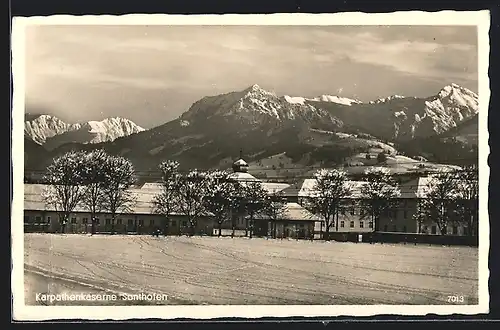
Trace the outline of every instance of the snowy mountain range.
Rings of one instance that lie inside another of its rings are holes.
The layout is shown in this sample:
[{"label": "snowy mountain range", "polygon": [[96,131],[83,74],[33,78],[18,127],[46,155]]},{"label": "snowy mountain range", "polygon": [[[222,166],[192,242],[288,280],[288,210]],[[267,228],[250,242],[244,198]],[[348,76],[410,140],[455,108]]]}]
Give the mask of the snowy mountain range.
[{"label": "snowy mountain range", "polygon": [[[137,169],[146,171],[155,169],[163,159],[175,159],[188,168],[227,167],[243,147],[248,161],[256,161],[278,154],[285,154],[297,164],[305,166],[319,163],[328,165],[344,163],[356,155],[370,152],[376,146],[397,152],[403,151],[405,155],[452,163],[457,159],[477,159],[476,139],[470,138],[477,129],[478,96],[472,91],[451,83],[427,98],[395,95],[369,102],[337,96],[326,95],[310,98],[295,96],[279,96],[256,85],[251,86],[243,90],[201,98],[178,118],[147,131],[125,119],[108,119],[101,122],[90,122],[83,124],[67,124],[53,117],[43,116],[26,121],[25,135],[48,149],[47,159],[73,149],[91,150],[95,148],[103,148],[114,154],[118,154],[131,159]],[[39,155],[40,149],[30,145],[31,149]],[[42,161],[29,166],[45,166]],[[462,134],[465,126],[468,134]]]},{"label": "snowy mountain range", "polygon": [[52,150],[66,143],[75,143],[92,144],[104,142],[110,142],[121,137],[144,131],[145,129],[137,125],[133,122],[127,119],[117,117],[111,118],[107,118],[101,121],[90,121],[83,123],[70,124],[65,122],[54,116],[46,115],[32,116],[28,115],[25,122],[25,136],[38,144],[42,145],[47,149]]},{"label": "snowy mountain range", "polygon": [[188,125],[191,121],[211,119],[217,117],[231,117],[247,124],[254,125],[262,125],[297,120],[307,123],[322,122],[326,124],[335,124],[336,120],[330,115],[328,111],[318,108],[306,103],[292,100],[287,96],[279,97],[273,92],[267,91],[255,84],[244,90],[215,96],[205,97],[193,104],[190,109],[180,117],[184,125]]}]

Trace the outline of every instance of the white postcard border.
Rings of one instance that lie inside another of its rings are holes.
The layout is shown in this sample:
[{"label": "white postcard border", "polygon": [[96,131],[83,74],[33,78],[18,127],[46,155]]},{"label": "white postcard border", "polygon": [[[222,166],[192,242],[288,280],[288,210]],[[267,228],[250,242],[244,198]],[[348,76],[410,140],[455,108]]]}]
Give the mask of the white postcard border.
[{"label": "white postcard border", "polygon": [[[489,34],[490,20],[489,11],[454,11],[428,12],[416,11],[385,13],[288,14],[246,15],[191,15],[135,14],[119,16],[104,15],[94,16],[80,16],[62,15],[42,17],[15,17],[12,24],[13,120],[12,133],[13,195],[11,221],[12,253],[12,278],[13,316],[16,321],[66,319],[111,320],[144,319],[150,318],[169,319],[179,318],[204,319],[237,317],[244,318],[279,317],[324,317],[347,316],[370,316],[383,314],[406,315],[421,315],[432,314],[441,315],[460,314],[469,315],[489,312],[488,270],[489,238],[488,191],[489,171],[487,160],[489,152],[487,119],[490,94],[488,73],[489,61]],[[478,305],[430,305],[420,306],[398,305],[317,305],[297,306],[293,305],[211,306],[118,306],[114,307],[60,306],[26,306],[24,302],[24,253],[23,220],[24,120],[24,57],[25,45],[24,28],[28,25],[42,25],[50,25],[251,25],[452,25],[478,26],[479,124],[480,207],[479,235],[481,238],[478,249],[479,259],[479,301]]]}]

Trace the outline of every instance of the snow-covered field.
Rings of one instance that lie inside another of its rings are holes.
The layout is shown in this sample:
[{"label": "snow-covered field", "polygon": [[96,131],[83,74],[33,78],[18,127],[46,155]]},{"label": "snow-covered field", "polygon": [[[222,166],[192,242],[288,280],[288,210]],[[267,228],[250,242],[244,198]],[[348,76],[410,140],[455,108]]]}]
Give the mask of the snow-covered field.
[{"label": "snow-covered field", "polygon": [[464,303],[477,304],[478,298],[478,253],[477,248],[380,244],[254,239],[238,238],[194,237],[101,236],[46,234],[25,234],[25,291],[27,304],[34,303],[32,298],[42,287],[51,293],[68,292],[76,293],[108,290],[119,293],[167,294],[170,299],[162,303],[182,304],[447,304],[447,295],[461,295],[465,297]]}]

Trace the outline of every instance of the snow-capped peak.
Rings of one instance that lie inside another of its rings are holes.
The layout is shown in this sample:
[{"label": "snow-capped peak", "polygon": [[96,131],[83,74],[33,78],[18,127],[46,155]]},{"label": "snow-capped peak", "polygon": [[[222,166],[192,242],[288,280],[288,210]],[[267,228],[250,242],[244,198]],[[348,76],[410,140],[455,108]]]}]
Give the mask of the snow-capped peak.
[{"label": "snow-capped peak", "polygon": [[436,96],[426,99],[425,104],[425,111],[424,116],[429,117],[433,124],[435,132],[439,133],[456,126],[465,119],[470,118],[479,112],[478,101],[478,95],[468,89],[453,83],[442,88]]},{"label": "snow-capped peak", "polygon": [[291,104],[299,104],[304,105],[306,99],[302,97],[293,97],[286,95],[284,97],[287,102]]},{"label": "snow-capped peak", "polygon": [[242,119],[247,123],[255,124],[279,121],[298,120],[311,121],[324,119],[329,121],[331,117],[327,111],[315,108],[312,104],[307,103],[305,98],[301,97],[282,96],[278,96],[273,92],[268,91],[255,84],[243,90],[215,96],[205,97],[194,103],[189,110],[179,117],[181,120],[188,121],[192,124],[196,122],[199,118],[203,121],[209,118],[220,116],[226,117],[231,116]]},{"label": "snow-capped peak", "polygon": [[400,95],[392,95],[385,98],[381,98],[374,101],[370,101],[369,104],[376,104],[383,103],[396,99],[403,99],[407,97]]},{"label": "snow-capped peak", "polygon": [[341,104],[351,106],[349,105],[356,104],[361,104],[362,102],[358,100],[344,97],[328,95],[322,95],[318,97],[317,97],[311,100],[316,101],[329,102]]},{"label": "snow-capped peak", "polygon": [[25,122],[25,135],[29,137],[38,144],[49,144],[54,147],[63,143],[71,142],[86,143],[97,143],[116,140],[116,138],[126,136],[146,130],[130,120],[118,117],[107,118],[101,121],[90,121],[82,123],[68,124],[56,117],[48,115],[41,115],[33,120]]},{"label": "snow-capped peak", "polygon": [[255,97],[268,96],[272,96],[276,97],[276,94],[273,92],[268,91],[260,87],[259,85],[255,84],[245,90],[246,94],[245,97]]},{"label": "snow-capped peak", "polygon": [[472,99],[477,100],[478,96],[477,94],[466,88],[460,86],[454,83],[451,83],[441,89],[437,96],[440,98],[452,97],[450,96],[456,95],[465,96]]},{"label": "snow-capped peak", "polygon": [[47,139],[57,135],[65,133],[67,131],[73,130],[79,128],[79,124],[69,124],[54,116],[43,114],[31,120],[25,121],[25,126],[24,130],[26,135],[30,137],[33,141],[39,144],[43,144]]},{"label": "snow-capped peak", "polygon": [[105,141],[113,140],[119,137],[128,135],[146,130],[130,120],[124,118],[116,117],[111,118],[107,118],[101,121],[90,121],[86,123],[89,127],[89,133],[95,133],[101,135],[101,138]]}]

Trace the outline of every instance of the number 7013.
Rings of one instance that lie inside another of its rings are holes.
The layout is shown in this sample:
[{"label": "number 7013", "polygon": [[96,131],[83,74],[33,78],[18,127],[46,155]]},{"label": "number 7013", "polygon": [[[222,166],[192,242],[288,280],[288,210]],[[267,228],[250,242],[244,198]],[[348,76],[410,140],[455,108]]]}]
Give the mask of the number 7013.
[{"label": "number 7013", "polygon": [[464,296],[458,295],[450,295],[452,296],[447,296],[447,302],[450,303],[461,303],[465,302],[465,300]]}]

